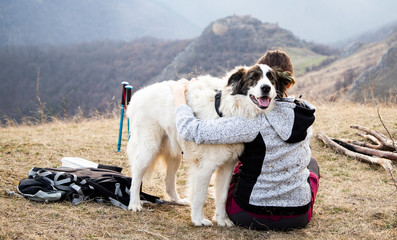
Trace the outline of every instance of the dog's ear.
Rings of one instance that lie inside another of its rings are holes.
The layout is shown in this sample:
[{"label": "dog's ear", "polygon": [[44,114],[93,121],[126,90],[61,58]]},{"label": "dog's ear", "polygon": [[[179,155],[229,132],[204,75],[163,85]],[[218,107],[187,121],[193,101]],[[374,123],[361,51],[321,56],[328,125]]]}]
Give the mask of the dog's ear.
[{"label": "dog's ear", "polygon": [[236,72],[232,74],[228,80],[228,82],[227,86],[231,86],[233,90],[231,94],[232,95],[238,94],[243,85],[243,83],[242,79],[246,73],[246,72],[245,68],[240,68],[240,69],[236,71]]},{"label": "dog's ear", "polygon": [[275,68],[274,71],[276,76],[277,82],[276,86],[277,90],[277,94],[280,98],[284,96],[285,95],[287,90],[291,85],[295,84],[295,79],[292,73],[288,71],[283,71],[279,68]]}]

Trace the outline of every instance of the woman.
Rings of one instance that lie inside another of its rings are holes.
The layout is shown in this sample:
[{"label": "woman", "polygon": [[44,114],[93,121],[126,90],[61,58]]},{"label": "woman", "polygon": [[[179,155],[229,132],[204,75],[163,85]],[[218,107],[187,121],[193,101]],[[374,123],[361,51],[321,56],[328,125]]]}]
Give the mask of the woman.
[{"label": "woman", "polygon": [[[318,187],[319,169],[316,161],[311,158],[310,141],[312,134],[311,126],[314,121],[314,107],[305,102],[286,97],[277,100],[274,109],[265,115],[261,115],[254,119],[246,119],[241,117],[221,118],[214,120],[200,120],[195,117],[191,108],[186,104],[185,93],[188,80],[182,80],[172,87],[174,94],[176,107],[175,114],[178,133],[185,140],[199,143],[211,143],[228,144],[240,142],[245,144],[245,150],[239,158],[240,162],[234,172],[233,180],[230,185],[226,209],[230,219],[238,226],[261,230],[287,230],[305,227],[311,219],[314,202]],[[282,77],[292,78],[293,69],[290,59],[283,51],[269,51],[257,62],[274,67],[278,67],[283,70]]]}]

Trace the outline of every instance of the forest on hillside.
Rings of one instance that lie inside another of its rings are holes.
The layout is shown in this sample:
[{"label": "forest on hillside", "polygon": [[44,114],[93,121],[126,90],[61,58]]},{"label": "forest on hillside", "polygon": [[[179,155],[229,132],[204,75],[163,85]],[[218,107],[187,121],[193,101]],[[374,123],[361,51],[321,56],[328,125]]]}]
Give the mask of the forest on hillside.
[{"label": "forest on hillside", "polygon": [[[174,57],[186,47],[190,40],[168,41],[147,38],[143,38],[132,42],[113,42],[107,41],[86,43],[64,46],[5,46],[0,48],[0,107],[1,111],[0,115],[3,122],[7,119],[21,121],[23,117],[36,117],[39,103],[36,97],[38,93],[47,116],[65,117],[80,113],[86,116],[93,111],[104,111],[113,103],[119,101],[121,81],[129,81],[137,90],[141,87],[150,79],[162,71],[165,66],[171,62]],[[39,80],[39,88],[37,93],[37,80]]]}]

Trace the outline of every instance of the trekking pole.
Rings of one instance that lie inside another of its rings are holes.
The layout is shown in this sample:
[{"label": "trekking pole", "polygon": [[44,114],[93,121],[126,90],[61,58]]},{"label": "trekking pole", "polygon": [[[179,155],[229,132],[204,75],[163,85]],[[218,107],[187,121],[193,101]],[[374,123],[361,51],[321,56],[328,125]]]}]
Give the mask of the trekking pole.
[{"label": "trekking pole", "polygon": [[[125,106],[127,107],[131,99],[132,93],[132,89],[134,88],[130,85],[128,85],[125,87],[126,91],[126,104]],[[129,119],[127,119],[128,133],[128,140],[130,137],[130,123]]]},{"label": "trekking pole", "polygon": [[126,90],[125,88],[128,84],[129,83],[124,81],[120,84],[122,84],[122,88],[121,105],[120,122],[119,131],[118,144],[117,148],[117,152],[121,151],[120,150],[121,144],[122,133],[123,123],[124,111],[126,103]]}]

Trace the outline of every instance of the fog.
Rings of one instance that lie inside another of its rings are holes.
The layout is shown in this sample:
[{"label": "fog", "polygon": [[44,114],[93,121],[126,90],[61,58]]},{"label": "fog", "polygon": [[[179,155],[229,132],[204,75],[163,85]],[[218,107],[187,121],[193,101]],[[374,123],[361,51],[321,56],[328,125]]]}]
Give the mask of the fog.
[{"label": "fog", "polygon": [[342,40],[382,26],[386,24],[397,20],[397,0],[306,0],[302,1],[296,0],[231,0],[157,0],[166,4],[172,9],[201,28],[203,28],[216,19],[235,14],[240,15],[250,15],[264,22],[279,23],[279,26],[291,31],[297,36],[306,40],[324,43],[329,43]]},{"label": "fog", "polygon": [[288,30],[303,40],[327,44],[347,39],[396,21],[397,0],[310,0],[303,1],[289,0],[280,0],[276,1],[264,0],[121,0],[30,0],[10,1],[0,0],[0,45],[53,44],[64,44],[102,40],[120,40],[127,41],[146,36],[156,37],[162,39],[189,39],[199,36],[205,28],[212,22],[231,15],[249,15],[264,22],[273,23],[278,23],[280,27]]}]

